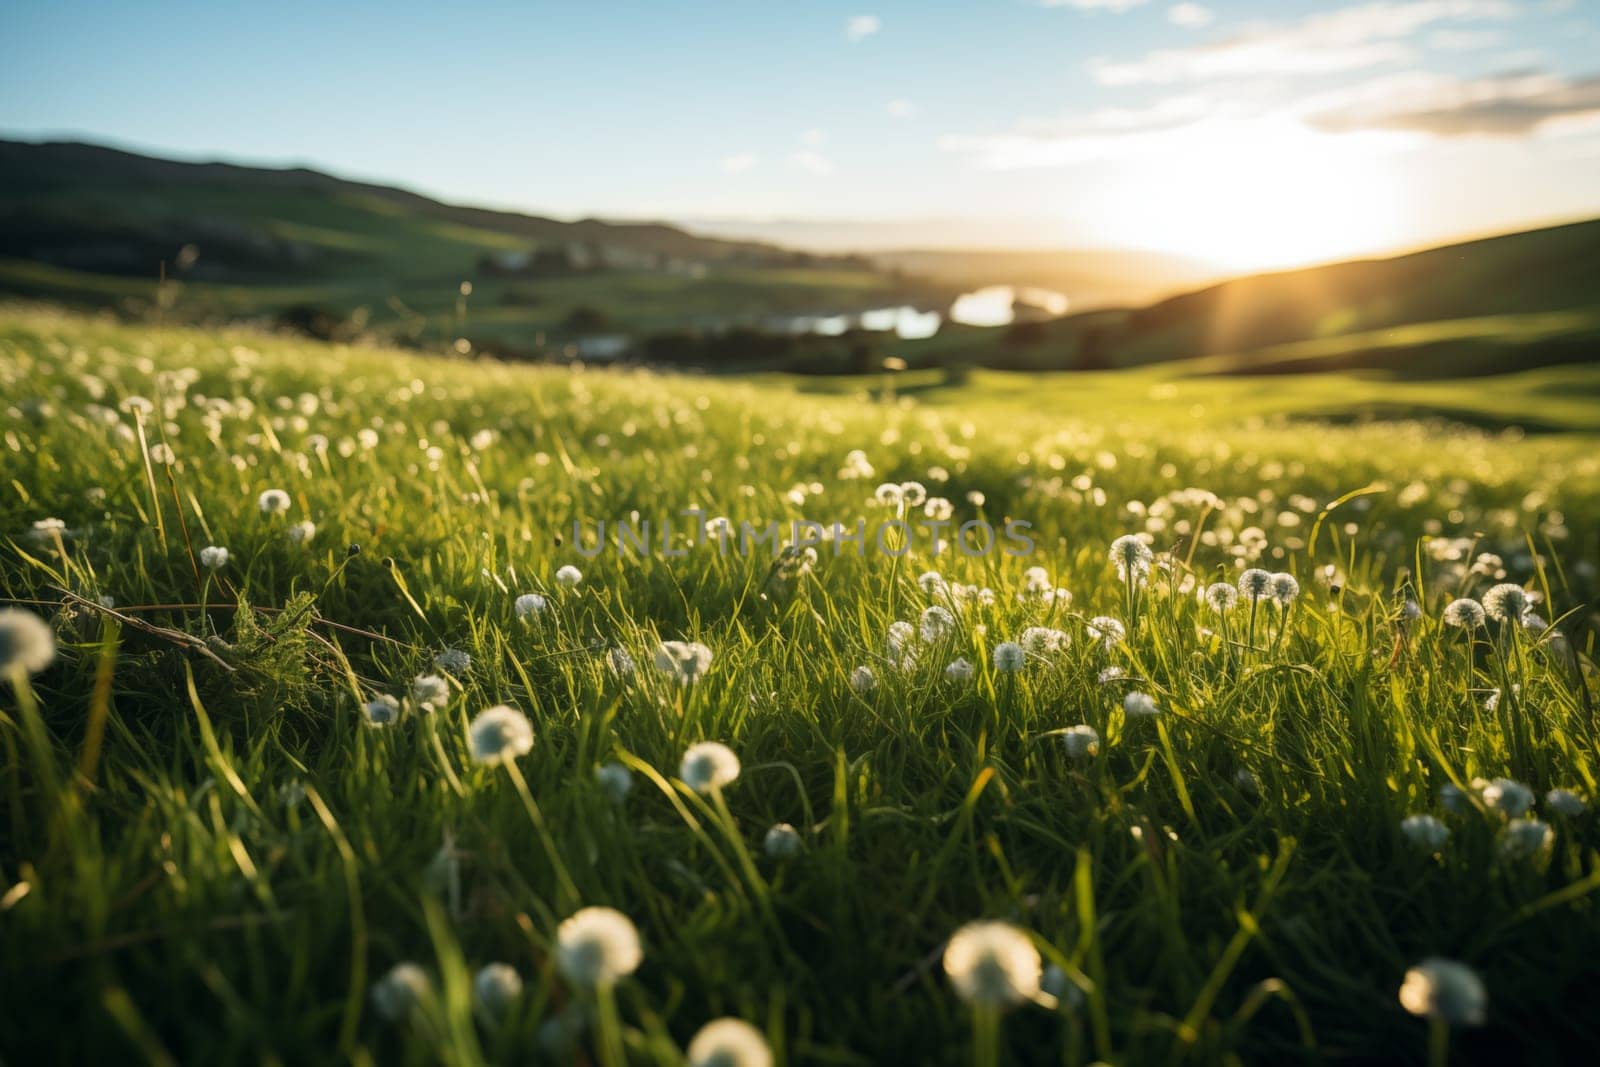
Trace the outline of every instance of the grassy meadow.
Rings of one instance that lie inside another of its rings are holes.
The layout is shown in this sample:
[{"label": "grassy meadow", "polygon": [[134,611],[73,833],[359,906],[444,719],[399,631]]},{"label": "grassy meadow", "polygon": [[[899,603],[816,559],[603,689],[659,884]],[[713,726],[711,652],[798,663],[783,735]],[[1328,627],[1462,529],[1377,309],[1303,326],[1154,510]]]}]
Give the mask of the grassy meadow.
[{"label": "grassy meadow", "polygon": [[[7,1062],[679,1064],[703,1024],[730,1015],[755,1026],[780,1064],[1577,1062],[1600,1038],[1592,981],[1600,944],[1600,836],[1590,802],[1600,785],[1593,668],[1600,459],[1594,364],[1431,384],[1348,374],[1254,377],[1169,366],[1109,374],[746,380],[459,361],[224,330],[159,329],[17,305],[0,312],[0,597],[50,623],[55,660],[29,677],[8,640],[0,699],[0,1058]],[[1030,523],[1031,554],[934,552],[920,534],[903,554],[822,543],[814,560],[686,546],[690,509],[740,522],[880,523],[945,513],[956,522]],[[637,927],[643,956],[614,986],[584,981],[557,927],[582,906],[617,908]],[[1408,968],[1436,956],[1470,966],[1487,1000],[1446,995],[1401,1004]],[[977,919],[1008,922],[1024,940],[972,971],[945,942]],[[636,515],[681,552],[582,552],[596,525]],[[499,704],[528,716],[532,747],[488,764],[476,716]],[[1292,575],[1299,590],[1219,610],[1202,594],[1256,569]],[[1488,600],[1510,620],[1449,626],[1445,607],[1510,583],[1533,602],[1525,619],[1504,589]],[[703,740],[724,743],[740,761],[737,777],[709,786],[686,751]],[[661,642],[700,642],[711,658],[690,682],[656,663]],[[1107,553],[1133,533],[1155,556],[1128,555],[1126,582]]]}]

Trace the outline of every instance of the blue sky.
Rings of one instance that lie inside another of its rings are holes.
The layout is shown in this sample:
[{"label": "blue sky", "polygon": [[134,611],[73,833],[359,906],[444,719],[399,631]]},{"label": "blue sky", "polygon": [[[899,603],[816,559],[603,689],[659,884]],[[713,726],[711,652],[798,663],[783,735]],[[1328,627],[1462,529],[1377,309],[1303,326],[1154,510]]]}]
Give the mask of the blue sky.
[{"label": "blue sky", "polygon": [[741,0],[487,4],[388,3],[105,3],[11,0],[0,11],[0,130],[10,137],[80,136],[186,157],[311,164],[340,174],[391,181],[450,199],[554,214],[713,220],[810,219],[926,222],[930,242],[959,231],[965,243],[1154,247],[1251,267],[1386,249],[1535,221],[1600,213],[1600,3],[1595,0],[1386,0],[1174,3],[1157,0],[793,3]]}]

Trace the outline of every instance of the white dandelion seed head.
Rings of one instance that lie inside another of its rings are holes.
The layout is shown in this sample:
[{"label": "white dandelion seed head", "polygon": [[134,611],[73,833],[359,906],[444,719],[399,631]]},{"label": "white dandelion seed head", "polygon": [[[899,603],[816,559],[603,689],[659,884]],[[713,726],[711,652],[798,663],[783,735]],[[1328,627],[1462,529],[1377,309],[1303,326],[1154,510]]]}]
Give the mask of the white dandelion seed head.
[{"label": "white dandelion seed head", "polygon": [[199,556],[201,565],[210,570],[219,570],[227,564],[229,557],[229,552],[227,548],[222,546],[207,546],[202,548]]},{"label": "white dandelion seed head", "polygon": [[424,674],[416,677],[412,682],[411,693],[413,700],[419,705],[430,710],[439,710],[448,704],[450,697],[450,687],[443,677],[432,674]]},{"label": "white dandelion seed head", "polygon": [[1122,704],[1124,714],[1131,718],[1141,718],[1154,716],[1159,714],[1159,709],[1153,697],[1148,694],[1138,691],[1131,691],[1125,695]]},{"label": "white dandelion seed head", "polygon": [[1241,595],[1253,603],[1271,595],[1273,582],[1272,573],[1259,568],[1251,568],[1244,571],[1238,578],[1238,588]]},{"label": "white dandelion seed head", "polygon": [[773,1060],[771,1049],[761,1031],[741,1019],[729,1017],[709,1022],[697,1032],[688,1045],[686,1052],[689,1067],[771,1067]]},{"label": "white dandelion seed head", "polygon": [[1276,573],[1271,576],[1271,584],[1270,591],[1272,599],[1282,607],[1287,608],[1299,597],[1300,587],[1298,582],[1293,575],[1286,573]]},{"label": "white dandelion seed head", "polygon": [[163,465],[171,465],[175,463],[175,453],[168,443],[158,442],[150,447],[150,458],[155,463]]},{"label": "white dandelion seed head", "polygon": [[548,602],[543,595],[536,593],[526,593],[516,597],[513,604],[515,614],[517,618],[522,619],[538,616],[546,610]]},{"label": "white dandelion seed head", "polygon": [[741,768],[739,759],[729,747],[717,741],[704,741],[691,746],[685,753],[681,761],[679,777],[694,790],[703,794],[727,786],[738,778]]},{"label": "white dandelion seed head", "polygon": [[869,666],[859,665],[850,674],[850,685],[857,693],[867,693],[876,688],[877,682],[876,675]]},{"label": "white dandelion seed head", "polygon": [[688,685],[698,680],[710,666],[712,659],[712,652],[706,645],[697,642],[665,641],[660,643],[655,654],[656,667],[681,685]]},{"label": "white dandelion seed head", "polygon": [[620,804],[625,801],[633,786],[633,776],[627,767],[617,762],[609,762],[595,768],[595,779],[598,786],[613,803]]},{"label": "white dandelion seed head", "polygon": [[1062,736],[1064,746],[1068,755],[1075,759],[1088,759],[1099,755],[1101,740],[1097,730],[1086,724],[1078,724],[1067,729]]},{"label": "white dandelion seed head", "polygon": [[281,489],[269,489],[262,492],[258,498],[258,508],[264,514],[272,515],[286,512],[291,507],[291,499],[288,493]]},{"label": "white dandelion seed head", "polygon": [[1535,860],[1551,850],[1554,839],[1554,832],[1547,824],[1537,819],[1514,819],[1501,831],[1499,842],[1500,853],[1506,860]]},{"label": "white dandelion seed head", "polygon": [[1407,971],[1398,995],[1401,1005],[1414,1015],[1439,1019],[1452,1026],[1476,1026],[1485,1023],[1487,1008],[1487,993],[1477,973],[1466,965],[1452,960],[1437,957],[1424,960]]},{"label": "white dandelion seed head", "polygon": [[454,674],[459,674],[468,670],[471,665],[471,656],[465,651],[448,647],[436,654],[433,661],[435,668]]},{"label": "white dandelion seed head", "polygon": [[1556,814],[1570,818],[1575,818],[1582,815],[1586,809],[1586,803],[1575,791],[1555,787],[1547,792],[1545,798],[1547,807]]},{"label": "white dandelion seed head", "polygon": [[432,983],[426,971],[416,963],[407,961],[395,964],[372,988],[371,997],[374,1007],[380,1016],[391,1022],[398,1022],[405,1019],[432,995]]},{"label": "white dandelion seed head", "polygon": [[505,963],[496,962],[485,965],[476,972],[473,981],[474,999],[483,1010],[494,1016],[502,1015],[521,997],[524,983],[515,968]]},{"label": "white dandelion seed head", "polygon": [[1052,964],[1045,967],[1041,977],[1040,988],[1045,993],[1056,999],[1058,1005],[1069,1010],[1076,1010],[1083,1005],[1085,998],[1082,990],[1076,983],[1072,982],[1063,969],[1056,965]]},{"label": "white dandelion seed head", "polygon": [[303,520],[289,526],[286,531],[286,536],[292,544],[305,544],[314,539],[317,528],[314,522],[310,520]]},{"label": "white dandelion seed head", "polygon": [[1485,609],[1478,601],[1468,598],[1453,600],[1444,610],[1442,618],[1445,624],[1469,630],[1480,628],[1484,625],[1486,616]]},{"label": "white dandelion seed head", "polygon": [[919,628],[921,639],[926,643],[937,643],[955,634],[958,626],[954,615],[944,607],[936,605],[929,607],[922,613]]},{"label": "white dandelion seed head", "polygon": [[1442,807],[1447,811],[1453,814],[1463,814],[1470,810],[1472,806],[1467,792],[1453,783],[1447,782],[1439,788],[1439,800]]},{"label": "white dandelion seed head", "polygon": [[1259,796],[1261,789],[1261,784],[1257,775],[1249,768],[1241,767],[1233,774],[1233,782],[1236,788],[1246,795],[1253,796]]},{"label": "white dandelion seed head", "polygon": [[17,608],[0,608],[0,671],[7,674],[18,669],[30,674],[37,674],[49,666],[55,657],[56,644],[54,631],[46,621],[32,612]]},{"label": "white dandelion seed head", "polygon": [[919,586],[925,594],[932,596],[944,595],[948,589],[948,584],[942,575],[935,571],[928,571],[920,575],[917,580]]},{"label": "white dandelion seed head", "polygon": [[964,657],[960,657],[948,664],[943,673],[945,680],[957,684],[964,684],[970,681],[975,671],[974,665]]},{"label": "white dandelion seed head", "polygon": [[1112,665],[1104,668],[1097,674],[1097,682],[1103,686],[1123,679],[1126,675],[1125,669],[1119,665]]},{"label": "white dandelion seed head", "polygon": [[1061,630],[1045,627],[1034,626],[1026,628],[1020,636],[1019,642],[1027,653],[1034,656],[1040,656],[1061,651],[1070,645],[1070,636]]},{"label": "white dandelion seed head", "polygon": [[899,488],[903,502],[909,507],[913,508],[922,506],[927,500],[926,488],[922,483],[914,481],[908,481],[900,484]]},{"label": "white dandelion seed head", "polygon": [[1401,609],[1401,617],[1402,621],[1409,622],[1414,621],[1420,618],[1422,614],[1422,609],[1420,604],[1414,599],[1408,599],[1403,602]]},{"label": "white dandelion seed head", "polygon": [[903,494],[899,485],[892,483],[883,483],[876,488],[874,498],[879,505],[885,507],[897,507],[903,502]]},{"label": "white dandelion seed head", "polygon": [[517,759],[531,751],[534,739],[531,721],[521,712],[506,705],[496,705],[477,714],[469,725],[469,747],[472,759],[481,765],[492,766]]},{"label": "white dandelion seed head", "polygon": [[568,589],[575,588],[583,579],[582,572],[575,566],[569,564],[561,567],[556,571],[554,578],[556,583],[560,586]]},{"label": "white dandelion seed head", "polygon": [[609,986],[636,970],[642,960],[642,950],[638,932],[633,922],[621,912],[608,907],[592,906],[579,910],[561,922],[556,931],[556,961],[558,969],[569,981],[584,987]]},{"label": "white dandelion seed head", "polygon": [[1530,604],[1527,592],[1520,586],[1513,583],[1501,583],[1491,587],[1482,597],[1482,608],[1488,616],[1504,622],[1518,622],[1529,611]]},{"label": "white dandelion seed head", "polygon": [[1042,960],[1036,947],[1024,931],[1007,923],[994,921],[976,921],[961,927],[950,939],[943,955],[943,967],[958,995],[968,1002],[1001,1007],[1037,998],[1042,978]]},{"label": "white dandelion seed head", "polygon": [[798,855],[804,850],[804,841],[801,835],[790,823],[777,823],[768,830],[763,841],[763,849],[768,856],[777,859],[789,859]]},{"label": "white dandelion seed head", "polygon": [[1126,629],[1119,620],[1108,616],[1097,616],[1090,619],[1087,626],[1090,637],[1099,642],[1105,650],[1109,651],[1126,638]]},{"label": "white dandelion seed head", "polygon": [[1414,814],[1403,819],[1400,824],[1401,832],[1412,845],[1429,854],[1436,854],[1444,848],[1450,836],[1450,829],[1436,817],[1425,814]]},{"label": "white dandelion seed head", "polygon": [[1022,646],[1015,642],[1006,641],[996,646],[993,652],[993,661],[995,669],[1003,673],[1013,673],[1021,670],[1025,664],[1026,655]]},{"label": "white dandelion seed head", "polygon": [[1533,792],[1526,786],[1508,778],[1495,778],[1482,788],[1481,793],[1483,802],[1492,809],[1510,818],[1519,818],[1532,809],[1535,798]]},{"label": "white dandelion seed head", "polygon": [[1239,598],[1239,592],[1233,585],[1223,582],[1218,582],[1210,585],[1205,589],[1204,598],[1212,610],[1220,614],[1226,614],[1235,607]]},{"label": "white dandelion seed head", "polygon": [[1154,558],[1151,549],[1138,535],[1128,534],[1119,537],[1112,542],[1109,551],[1110,561],[1115,565],[1120,579],[1125,582],[1141,580],[1148,575]]},{"label": "white dandelion seed head", "polygon": [[389,695],[381,693],[363,705],[363,715],[367,725],[379,728],[392,725],[400,718],[401,710],[399,700]]}]

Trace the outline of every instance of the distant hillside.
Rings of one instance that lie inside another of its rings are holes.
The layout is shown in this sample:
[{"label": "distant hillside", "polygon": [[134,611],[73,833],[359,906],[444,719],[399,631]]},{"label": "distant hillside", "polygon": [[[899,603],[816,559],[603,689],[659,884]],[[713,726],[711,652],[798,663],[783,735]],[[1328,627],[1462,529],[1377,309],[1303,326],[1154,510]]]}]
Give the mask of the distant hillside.
[{"label": "distant hillside", "polygon": [[928,278],[970,286],[1004,284],[1042,288],[1066,295],[1075,309],[1139,305],[1216,280],[1223,273],[1212,267],[1181,257],[1152,252],[1093,249],[1076,250],[912,249],[868,253],[877,264]]}]

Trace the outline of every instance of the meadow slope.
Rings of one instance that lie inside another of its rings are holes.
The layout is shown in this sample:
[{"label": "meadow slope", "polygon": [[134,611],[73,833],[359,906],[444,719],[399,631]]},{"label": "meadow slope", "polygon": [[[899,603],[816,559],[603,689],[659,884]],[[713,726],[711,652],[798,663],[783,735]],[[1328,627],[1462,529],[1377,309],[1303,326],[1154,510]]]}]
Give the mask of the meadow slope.
[{"label": "meadow slope", "polygon": [[[1592,800],[1600,771],[1591,691],[1600,471],[1586,367],[1497,378],[1493,395],[1406,385],[1398,421],[1376,421],[1389,387],[1369,379],[1030,378],[980,374],[964,393],[902,378],[898,397],[852,387],[460,362],[232,332],[161,330],[28,308],[0,310],[0,595],[54,627],[55,661],[31,677],[14,669],[0,699],[0,1053],[8,1061],[673,1063],[707,1019],[737,1015],[761,1029],[783,1063],[1420,1062],[1446,1051],[1456,1062],[1573,1062],[1600,1039],[1593,1003],[1600,831],[1553,788]],[[684,545],[683,508],[740,521],[882,522],[944,511],[961,520],[1031,523],[1032,554],[891,553],[823,543],[814,562]],[[940,961],[946,939],[972,919],[1003,919],[1031,939],[1011,978],[1046,990],[999,1016],[963,1004]],[[606,996],[557,965],[557,924],[582,905],[610,905],[639,927],[643,961]],[[1438,955],[1472,966],[1488,994],[1483,1027],[1450,1031],[1409,1015],[1396,995],[1409,966]],[[574,528],[631,516],[675,523],[682,555],[579,551]],[[1530,617],[1465,629],[1444,624],[1445,605],[1507,582],[1531,596]],[[484,765],[475,716],[502,703],[529,716],[532,748],[506,765]],[[1217,612],[1200,593],[1255,568],[1294,575],[1299,593]],[[737,778],[700,793],[684,752],[703,739],[726,743],[742,764]],[[523,992],[498,1011],[474,1002],[474,973],[496,960],[519,971]],[[711,662],[691,683],[656,665],[661,641],[702,642]],[[1146,583],[1123,583],[1107,549],[1134,533],[1155,553]],[[1449,838],[1422,843],[1411,815],[1432,815]],[[428,987],[383,982],[408,960]]]}]

